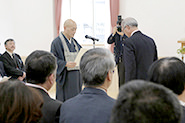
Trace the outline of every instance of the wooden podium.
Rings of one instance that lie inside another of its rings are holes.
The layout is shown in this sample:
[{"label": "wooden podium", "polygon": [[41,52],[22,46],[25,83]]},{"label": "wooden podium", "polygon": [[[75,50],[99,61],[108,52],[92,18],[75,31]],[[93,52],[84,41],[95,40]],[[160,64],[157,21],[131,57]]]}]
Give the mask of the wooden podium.
[{"label": "wooden podium", "polygon": [[[178,41],[178,43],[181,43],[181,47],[182,49],[185,45],[185,41]],[[184,58],[183,54],[182,53],[182,62]]]}]

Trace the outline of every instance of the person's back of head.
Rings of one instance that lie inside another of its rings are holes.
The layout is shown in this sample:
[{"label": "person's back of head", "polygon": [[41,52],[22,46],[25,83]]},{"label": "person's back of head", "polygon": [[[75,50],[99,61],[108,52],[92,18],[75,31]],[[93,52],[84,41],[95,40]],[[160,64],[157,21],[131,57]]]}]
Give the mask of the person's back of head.
[{"label": "person's back of head", "polygon": [[43,104],[43,100],[41,96],[36,90],[26,86],[25,84],[19,81],[6,81],[8,82],[4,82],[0,83],[0,106],[0,122],[3,123],[37,123],[40,119],[42,115],[41,110],[41,108]]},{"label": "person's back of head", "polygon": [[103,84],[107,76],[109,71],[113,70],[115,66],[114,56],[113,55],[108,49],[100,48],[95,48],[87,51],[82,57],[80,63],[80,70],[85,86],[99,86]]},{"label": "person's back of head", "polygon": [[166,57],[168,58],[163,58],[153,63],[150,67],[148,71],[148,73],[147,80],[151,81],[155,83],[161,84],[170,89],[175,93],[178,95],[179,95],[184,91],[185,79],[185,66],[184,62],[179,59],[175,57]]},{"label": "person's back of head", "polygon": [[173,92],[167,88],[161,85],[153,83],[148,81],[149,82],[142,80],[134,80],[127,83],[125,85],[121,86],[118,98],[115,105],[113,109],[110,123],[179,123],[181,118],[182,112],[182,110],[178,100]]},{"label": "person's back of head", "polygon": [[38,50],[37,50],[33,52],[27,57],[25,64],[26,75],[26,79],[28,83],[37,84],[42,84],[46,82],[47,81],[47,77],[51,75],[52,74],[56,74],[56,66],[57,68],[56,60],[55,56],[51,53],[46,51]]}]

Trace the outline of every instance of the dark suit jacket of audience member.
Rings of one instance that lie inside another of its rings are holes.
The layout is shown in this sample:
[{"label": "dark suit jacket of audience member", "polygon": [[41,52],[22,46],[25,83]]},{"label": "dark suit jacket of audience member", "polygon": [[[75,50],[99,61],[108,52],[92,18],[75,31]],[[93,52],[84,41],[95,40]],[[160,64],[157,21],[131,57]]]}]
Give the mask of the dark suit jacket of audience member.
[{"label": "dark suit jacket of audience member", "polygon": [[146,79],[147,73],[149,67],[154,61],[158,59],[156,46],[154,40],[151,38],[145,35],[140,31],[136,31],[131,37],[126,39],[124,42],[124,54],[125,72],[125,81],[127,82],[134,79]]},{"label": "dark suit jacket of audience member", "polygon": [[63,104],[61,107],[60,123],[108,123],[110,118],[111,112],[112,109],[115,102],[115,100],[110,97],[102,90],[94,88],[85,88],[81,93],[74,97],[70,99],[63,103]]},{"label": "dark suit jacket of audience member", "polygon": [[5,71],[7,75],[8,76],[12,76],[12,79],[17,79],[18,77],[23,75],[24,67],[23,63],[20,56],[17,54],[15,54],[15,58],[17,63],[17,66],[15,62],[11,57],[7,51],[5,51],[5,52],[2,56],[1,54],[1,59],[0,59],[3,63]]},{"label": "dark suit jacket of audience member", "polygon": [[42,109],[42,115],[43,115],[40,121],[40,123],[58,123],[59,121],[60,112],[60,108],[62,104],[63,103],[57,100],[55,100],[51,98],[50,97],[47,92],[46,92],[42,89],[38,88],[34,88],[36,89],[40,92],[43,97],[44,103]]},{"label": "dark suit jacket of audience member", "polygon": [[127,37],[124,33],[123,37],[121,36],[116,32],[114,36],[112,36],[112,33],[108,38],[107,43],[110,44],[115,43],[114,48],[114,52],[116,64],[118,64],[119,60],[119,57],[122,57],[123,53],[123,42]]},{"label": "dark suit jacket of audience member", "polygon": [[3,63],[4,62],[0,61],[0,73],[1,77],[7,76],[6,75],[4,68]]},{"label": "dark suit jacket of audience member", "polygon": [[185,106],[182,106],[183,112],[181,123],[185,123]]}]

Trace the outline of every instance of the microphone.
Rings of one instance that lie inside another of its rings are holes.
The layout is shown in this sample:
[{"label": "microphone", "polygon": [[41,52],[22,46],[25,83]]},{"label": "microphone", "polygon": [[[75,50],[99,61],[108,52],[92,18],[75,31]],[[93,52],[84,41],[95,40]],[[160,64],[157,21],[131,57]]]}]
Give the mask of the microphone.
[{"label": "microphone", "polygon": [[99,39],[86,35],[85,38],[90,39],[92,39],[94,41],[99,41]]}]

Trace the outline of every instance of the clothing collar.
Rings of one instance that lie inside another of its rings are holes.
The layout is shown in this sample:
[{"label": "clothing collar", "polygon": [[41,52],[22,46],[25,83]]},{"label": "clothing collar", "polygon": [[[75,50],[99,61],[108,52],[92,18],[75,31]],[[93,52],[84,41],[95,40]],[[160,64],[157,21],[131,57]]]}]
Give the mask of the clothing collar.
[{"label": "clothing collar", "polygon": [[29,83],[25,83],[26,85],[31,87],[38,88],[43,90],[47,93],[49,92],[43,87],[35,84]]},{"label": "clothing collar", "polygon": [[105,89],[98,87],[95,88],[98,89],[102,90],[107,93],[107,89],[106,91]]},{"label": "clothing collar", "polygon": [[72,39],[71,37],[69,41],[68,39],[62,32],[63,37],[71,44]]},{"label": "clothing collar", "polygon": [[97,88],[91,87],[85,87],[81,93],[87,93],[96,94],[100,94],[107,95],[107,92],[106,94],[105,90]]},{"label": "clothing collar", "polygon": [[131,36],[136,32],[140,31],[137,29],[135,30],[131,33]]},{"label": "clothing collar", "polygon": [[180,100],[179,101],[182,106],[185,106],[185,102],[184,102]]},{"label": "clothing collar", "polygon": [[6,51],[11,57],[12,59],[13,57],[13,53],[12,53],[7,50]]}]

